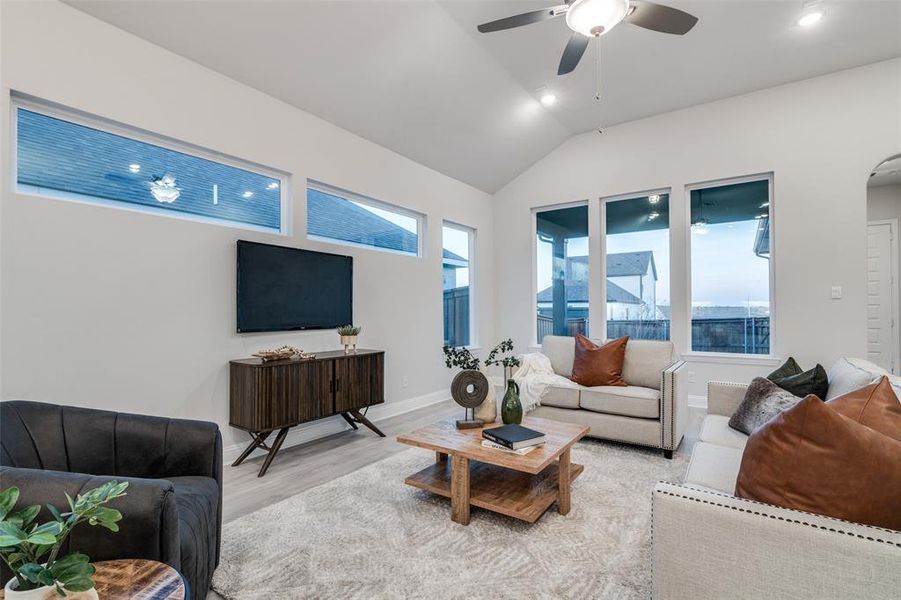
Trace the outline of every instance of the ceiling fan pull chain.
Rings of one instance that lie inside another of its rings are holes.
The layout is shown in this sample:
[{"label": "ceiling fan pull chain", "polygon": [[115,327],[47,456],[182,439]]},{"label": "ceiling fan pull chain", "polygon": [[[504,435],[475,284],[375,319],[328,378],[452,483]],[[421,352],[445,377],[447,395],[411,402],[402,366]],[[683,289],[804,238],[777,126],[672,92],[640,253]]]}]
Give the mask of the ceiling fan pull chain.
[{"label": "ceiling fan pull chain", "polygon": [[601,64],[601,43],[600,36],[596,36],[595,40],[597,48],[596,49],[596,93],[595,98],[598,108],[598,127],[597,129],[598,133],[602,133],[601,112]]}]

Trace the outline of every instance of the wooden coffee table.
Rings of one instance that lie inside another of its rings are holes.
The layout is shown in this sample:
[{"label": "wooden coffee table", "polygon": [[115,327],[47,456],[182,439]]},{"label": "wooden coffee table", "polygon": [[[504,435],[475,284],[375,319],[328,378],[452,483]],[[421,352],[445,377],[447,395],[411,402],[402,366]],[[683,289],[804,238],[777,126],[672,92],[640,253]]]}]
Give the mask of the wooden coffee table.
[{"label": "wooden coffee table", "polygon": [[[585,470],[582,465],[571,463],[571,447],[589,432],[590,427],[538,418],[526,417],[522,421],[523,426],[545,433],[547,443],[522,456],[481,446],[483,428],[457,430],[453,419],[444,420],[397,437],[397,442],[436,451],[436,463],[404,479],[407,484],[451,499],[451,519],[467,526],[470,521],[470,506],[475,506],[534,523],[556,500],[560,514],[567,515],[571,507],[571,482]],[[485,427],[499,427],[500,422]]]}]

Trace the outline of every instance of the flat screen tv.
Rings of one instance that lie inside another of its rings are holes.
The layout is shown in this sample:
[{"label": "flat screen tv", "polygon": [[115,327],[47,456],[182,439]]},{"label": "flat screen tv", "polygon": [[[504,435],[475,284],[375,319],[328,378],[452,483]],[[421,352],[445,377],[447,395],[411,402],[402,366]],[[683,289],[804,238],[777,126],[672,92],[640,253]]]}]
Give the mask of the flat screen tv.
[{"label": "flat screen tv", "polygon": [[353,261],[352,257],[239,240],[237,244],[237,332],[255,332],[334,328],[352,323],[352,303]]}]

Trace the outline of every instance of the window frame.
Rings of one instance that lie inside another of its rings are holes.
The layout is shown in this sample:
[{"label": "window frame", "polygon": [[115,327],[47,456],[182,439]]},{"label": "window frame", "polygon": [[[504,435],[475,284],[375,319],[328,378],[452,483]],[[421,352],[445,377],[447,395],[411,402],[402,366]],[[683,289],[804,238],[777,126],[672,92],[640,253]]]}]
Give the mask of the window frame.
[{"label": "window frame", "polygon": [[[591,292],[591,270],[592,234],[591,203],[588,199],[579,200],[536,206],[531,207],[530,223],[531,229],[531,285],[532,289],[530,304],[531,349],[540,349],[542,345],[538,338],[537,326],[538,304],[537,298],[538,290],[538,276],[537,271],[538,251],[537,228],[537,217],[538,213],[562,209],[585,206],[588,213],[588,233],[589,271],[589,296]],[[591,303],[589,298],[589,334],[591,334]],[[606,320],[604,326],[606,331]]]},{"label": "window frame", "polygon": [[603,307],[601,322],[603,326],[604,339],[609,339],[607,328],[607,280],[606,264],[607,250],[607,204],[613,202],[626,201],[657,194],[666,194],[669,199],[668,220],[667,224],[669,261],[669,296],[671,309],[669,330],[670,334],[668,341],[673,341],[673,316],[672,309],[673,287],[673,260],[674,254],[672,229],[673,225],[673,200],[672,189],[668,187],[662,187],[649,190],[600,197],[600,245],[601,298]]},{"label": "window frame", "polygon": [[446,227],[467,233],[469,242],[469,256],[468,260],[469,278],[469,344],[463,347],[472,350],[479,349],[478,330],[478,304],[477,300],[478,284],[477,263],[476,259],[477,237],[478,233],[476,228],[448,220],[442,220],[442,245],[441,259],[443,264],[444,239],[443,230]]},{"label": "window frame", "polygon": [[[233,228],[286,236],[292,235],[293,215],[291,197],[291,175],[286,172],[130,125],[15,91],[10,91],[10,191],[15,194],[98,206]],[[140,204],[65,191],[47,189],[18,184],[18,113],[20,109],[129,139],[271,178],[279,181],[279,229],[244,222],[181,211],[177,209]]]},{"label": "window frame", "polygon": [[306,239],[317,242],[382,252],[399,256],[414,258],[423,258],[424,241],[426,229],[426,215],[413,210],[383,201],[341,188],[311,178],[307,178],[304,196],[305,206],[309,207],[308,190],[312,189],[328,195],[334,196],[350,202],[362,204],[412,218],[417,222],[417,250],[415,254],[393,249],[332,238],[309,233],[309,211],[305,220],[304,234]]},{"label": "window frame", "polygon": [[[724,362],[739,362],[747,364],[771,364],[779,359],[776,352],[777,330],[776,283],[775,272],[776,252],[774,184],[774,171],[762,173],[704,181],[686,185],[684,190],[685,256],[686,289],[685,308],[682,316],[684,320],[684,336],[686,347],[683,352],[683,357],[687,359],[699,359]],[[696,351],[692,349],[691,329],[692,317],[692,248],[691,225],[691,192],[697,190],[766,180],[768,184],[769,233],[770,253],[768,262],[769,276],[769,307],[770,331],[769,354],[756,354],[721,352]]]}]

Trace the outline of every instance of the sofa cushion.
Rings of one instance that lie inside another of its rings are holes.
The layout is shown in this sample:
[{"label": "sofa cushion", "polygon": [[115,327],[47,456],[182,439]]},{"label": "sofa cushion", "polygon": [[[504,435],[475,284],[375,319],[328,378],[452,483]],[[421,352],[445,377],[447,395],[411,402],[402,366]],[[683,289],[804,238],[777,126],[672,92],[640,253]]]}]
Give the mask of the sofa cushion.
[{"label": "sofa cushion", "polygon": [[581,388],[579,404],[581,408],[595,412],[613,414],[634,417],[656,419],[660,417],[660,391],[653,389],[636,386],[595,386]]},{"label": "sofa cushion", "polygon": [[743,400],[729,420],[729,427],[741,433],[749,435],[757,428],[763,425],[782,411],[798,403],[802,398],[797,396],[768,379],[756,376],[748,387]]},{"label": "sofa cushion", "polygon": [[540,399],[541,404],[561,408],[577,409],[580,408],[579,400],[580,396],[579,388],[573,387],[560,387],[551,385],[547,387],[545,394]]},{"label": "sofa cushion", "polygon": [[783,389],[798,397],[804,397],[810,394],[815,395],[822,400],[824,400],[828,391],[828,377],[825,369],[820,364],[816,364],[814,368],[800,373],[781,377],[768,377],[771,381]]},{"label": "sofa cushion", "polygon": [[789,508],[901,531],[901,511],[898,506],[901,495],[901,442],[843,415],[813,395],[809,395],[795,406],[783,412],[751,435],[743,455],[735,490],[736,496]]},{"label": "sofa cushion", "polygon": [[574,348],[574,337],[547,335],[543,338],[541,353],[548,357],[555,373],[568,378],[571,377],[575,349]]},{"label": "sofa cushion", "polygon": [[876,431],[901,442],[901,404],[896,396],[888,377],[884,376],[879,382],[865,387],[829,401],[828,405],[840,414]]},{"label": "sofa cushion", "polygon": [[685,479],[685,484],[701,486],[729,494],[733,494],[742,457],[742,449],[715,445],[700,441],[695,444],[687,473]]},{"label": "sofa cushion", "polygon": [[574,356],[571,379],[580,385],[589,386],[625,386],[626,384],[622,377],[622,372],[626,348],[629,338],[628,336],[616,339],[599,346],[584,336],[578,334],[575,339]]},{"label": "sofa cushion", "polygon": [[630,339],[626,348],[622,374],[625,381],[628,385],[639,386],[659,390],[661,385],[662,372],[675,361],[674,344],[670,341],[644,340]]},{"label": "sofa cushion", "polygon": [[748,436],[728,426],[729,417],[718,415],[707,415],[702,422],[699,438],[702,441],[714,445],[742,450],[747,442]]},{"label": "sofa cushion", "polygon": [[765,377],[772,381],[776,379],[780,379],[786,377],[799,374],[804,371],[793,357],[789,357],[782,365]]},{"label": "sofa cushion", "polygon": [[828,401],[878,381],[883,376],[888,374],[885,370],[871,362],[861,359],[843,357],[836,361],[828,372],[829,389],[824,400]]}]

